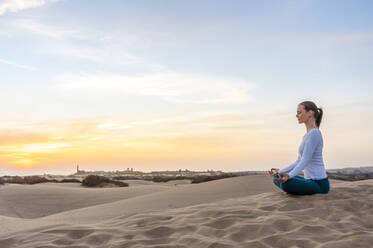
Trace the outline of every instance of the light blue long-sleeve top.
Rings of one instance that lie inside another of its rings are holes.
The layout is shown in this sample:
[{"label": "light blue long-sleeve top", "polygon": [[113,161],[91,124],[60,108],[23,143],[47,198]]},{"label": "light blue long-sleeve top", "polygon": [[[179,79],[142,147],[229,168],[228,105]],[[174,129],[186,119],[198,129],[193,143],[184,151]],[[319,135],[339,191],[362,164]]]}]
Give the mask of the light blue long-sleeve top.
[{"label": "light blue long-sleeve top", "polygon": [[322,154],[323,144],[323,140],[321,132],[318,128],[313,128],[303,136],[302,142],[298,150],[298,158],[295,162],[284,168],[278,171],[281,173],[288,173],[290,178],[294,177],[300,173],[304,168],[304,178],[307,179],[319,180],[328,177],[326,172]]}]

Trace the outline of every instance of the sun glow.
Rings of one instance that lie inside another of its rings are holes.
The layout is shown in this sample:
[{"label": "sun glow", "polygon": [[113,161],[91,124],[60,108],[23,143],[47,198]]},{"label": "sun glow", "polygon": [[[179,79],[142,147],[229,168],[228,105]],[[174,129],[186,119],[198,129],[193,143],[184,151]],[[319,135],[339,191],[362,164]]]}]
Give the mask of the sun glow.
[{"label": "sun glow", "polygon": [[33,165],[34,163],[35,165],[35,161],[29,158],[25,158],[21,159],[20,158],[17,162],[16,160],[16,164],[24,168],[27,168]]}]

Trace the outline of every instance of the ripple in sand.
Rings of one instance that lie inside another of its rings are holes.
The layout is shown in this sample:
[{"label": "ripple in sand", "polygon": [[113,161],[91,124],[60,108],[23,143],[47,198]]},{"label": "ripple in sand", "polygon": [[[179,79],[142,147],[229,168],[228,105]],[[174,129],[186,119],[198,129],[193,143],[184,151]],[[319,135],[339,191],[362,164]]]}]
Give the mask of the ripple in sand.
[{"label": "ripple in sand", "polygon": [[160,227],[153,228],[144,232],[144,235],[153,238],[165,237],[169,236],[175,232],[176,231],[172,228],[164,226],[158,226]]}]

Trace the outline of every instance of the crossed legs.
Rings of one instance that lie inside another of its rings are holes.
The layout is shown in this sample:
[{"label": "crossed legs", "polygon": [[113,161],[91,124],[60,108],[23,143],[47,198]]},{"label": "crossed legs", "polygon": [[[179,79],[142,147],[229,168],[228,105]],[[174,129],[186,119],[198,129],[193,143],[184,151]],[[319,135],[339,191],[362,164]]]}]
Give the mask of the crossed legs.
[{"label": "crossed legs", "polygon": [[296,176],[292,178],[285,182],[285,183],[274,180],[274,178],[279,178],[279,174],[278,176],[277,172],[273,178],[273,181],[275,185],[284,191],[295,195],[308,195],[318,193],[323,193],[321,188],[320,188],[319,184],[314,181],[310,179],[306,179],[300,176]]}]

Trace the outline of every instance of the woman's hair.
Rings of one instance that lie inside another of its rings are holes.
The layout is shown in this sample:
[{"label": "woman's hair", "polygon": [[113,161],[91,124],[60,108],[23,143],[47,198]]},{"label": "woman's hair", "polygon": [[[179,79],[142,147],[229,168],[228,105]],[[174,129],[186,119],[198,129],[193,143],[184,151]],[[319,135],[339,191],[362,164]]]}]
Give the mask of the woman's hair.
[{"label": "woman's hair", "polygon": [[314,119],[315,117],[317,127],[319,127],[320,126],[323,114],[323,112],[322,108],[318,108],[314,102],[310,101],[306,101],[302,102],[298,105],[303,105],[305,110],[308,112],[308,111],[313,110],[314,112]]}]

